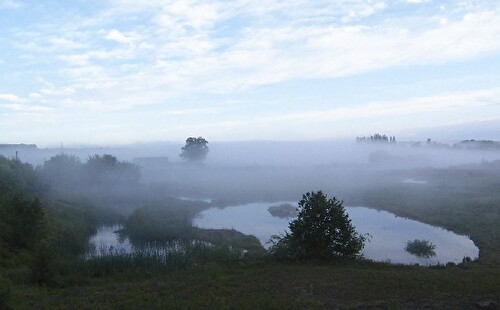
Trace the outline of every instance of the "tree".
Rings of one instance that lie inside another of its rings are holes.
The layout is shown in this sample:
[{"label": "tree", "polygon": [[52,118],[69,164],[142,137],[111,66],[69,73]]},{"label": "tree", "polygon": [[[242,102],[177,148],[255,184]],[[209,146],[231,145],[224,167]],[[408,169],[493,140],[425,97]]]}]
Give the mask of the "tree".
[{"label": "tree", "polygon": [[[32,249],[38,241],[42,239],[45,234],[46,224],[44,220],[44,207],[38,199],[32,199],[27,197],[22,194],[18,194],[6,201],[5,207],[0,206],[4,210],[3,214],[4,218],[0,219],[0,225],[4,227],[5,231],[3,235],[0,238],[2,240],[12,249]],[[3,221],[5,225],[1,225]]]},{"label": "tree", "polygon": [[136,165],[124,161],[120,161],[114,156],[109,154],[99,155],[96,154],[89,157],[86,164],[84,166],[88,179],[93,182],[100,183],[118,184],[127,183],[136,183],[140,178],[140,168]]},{"label": "tree", "polygon": [[66,188],[77,187],[81,185],[82,179],[82,165],[78,157],[73,155],[63,154],[59,154],[52,157],[48,160],[44,162],[41,172],[43,179],[50,184],[60,188]]},{"label": "tree", "polygon": [[181,152],[180,157],[188,161],[192,162],[201,161],[205,159],[208,153],[209,149],[207,145],[208,141],[202,137],[194,138],[196,137],[189,137],[186,141],[186,145],[181,148]]},{"label": "tree", "polygon": [[271,240],[273,244],[270,250],[273,255],[279,259],[309,259],[356,258],[364,247],[365,237],[357,233],[343,206],[343,202],[336,199],[337,198],[330,199],[321,191],[316,192],[309,192],[305,194],[298,204],[298,217],[289,224],[290,233],[286,232],[284,236],[273,236]]}]

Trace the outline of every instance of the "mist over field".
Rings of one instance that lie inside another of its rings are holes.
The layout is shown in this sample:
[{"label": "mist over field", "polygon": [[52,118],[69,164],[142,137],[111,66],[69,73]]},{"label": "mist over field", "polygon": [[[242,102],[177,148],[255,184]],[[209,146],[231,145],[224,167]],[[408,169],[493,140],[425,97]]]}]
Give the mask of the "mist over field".
[{"label": "mist over field", "polygon": [[[208,142],[209,152],[204,160],[197,162],[187,162],[180,157],[182,144],[172,143],[149,143],[107,147],[53,148],[39,149],[33,146],[27,148],[5,147],[1,150],[5,156],[19,158],[43,169],[51,157],[63,155],[72,156],[83,164],[91,157],[97,155],[111,154],[119,161],[127,162],[137,168],[137,182],[151,194],[154,187],[159,194],[174,197],[185,197],[215,200],[224,204],[240,202],[298,200],[304,192],[316,189],[322,189],[352,203],[362,203],[359,192],[383,186],[405,186],[411,191],[413,186],[417,191],[419,182],[428,186],[435,186],[434,181],[447,175],[447,170],[459,171],[472,167],[481,173],[489,173],[490,167],[497,167],[500,156],[498,143],[491,141],[469,141],[442,143],[433,141],[409,142],[360,142],[341,140],[319,141],[252,141],[230,142]],[[65,170],[61,166],[56,178],[75,179],[74,170]],[[84,182],[73,185],[73,191],[85,190]],[[131,193],[126,187],[123,192],[128,197]],[[119,193],[120,186],[113,185]],[[64,181],[57,184],[71,185]],[[138,189],[134,187],[133,192],[137,194]]]},{"label": "mist over field", "polygon": [[66,1],[0,0],[0,309],[490,309],[500,306],[500,1],[362,0],[337,1],[221,0],[80,0]]},{"label": "mist over field", "polygon": [[[418,141],[400,142],[396,144],[372,143],[356,143],[353,138],[349,140],[289,141],[271,141],[209,142],[210,154],[203,163],[207,165],[230,166],[292,166],[299,167],[321,165],[357,165],[366,164],[372,167],[384,167],[387,163],[391,168],[441,167],[486,161],[498,160],[498,146],[492,147],[485,145],[467,145],[458,141],[452,142]],[[8,157],[15,157],[16,151],[21,159],[35,165],[40,165],[54,155],[64,153],[78,156],[82,161],[93,154],[113,154],[121,159],[131,162],[135,159],[145,157],[166,157],[167,162],[173,164],[183,162],[179,155],[183,143],[165,142],[151,143],[130,144],[111,146],[98,146],[58,147],[36,148],[36,146],[26,148],[6,145],[0,149],[0,153]]]}]

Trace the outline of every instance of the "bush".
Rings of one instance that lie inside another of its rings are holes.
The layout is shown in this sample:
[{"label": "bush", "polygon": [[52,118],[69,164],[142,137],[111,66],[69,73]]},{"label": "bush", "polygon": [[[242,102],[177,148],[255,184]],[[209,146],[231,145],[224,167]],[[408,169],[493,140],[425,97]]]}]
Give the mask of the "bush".
[{"label": "bush", "polygon": [[405,249],[407,252],[418,257],[429,258],[436,255],[435,251],[434,251],[436,246],[431,242],[426,240],[420,240],[416,239],[413,241],[407,241],[407,243]]},{"label": "bush", "polygon": [[273,245],[271,246],[270,251],[277,259],[310,259],[357,258],[364,246],[365,237],[358,234],[355,229],[350,220],[341,201],[336,200],[336,198],[330,199],[320,191],[314,192],[306,193],[300,201],[298,208],[298,217],[289,224],[290,233],[287,232],[284,236],[273,236],[270,241]]}]

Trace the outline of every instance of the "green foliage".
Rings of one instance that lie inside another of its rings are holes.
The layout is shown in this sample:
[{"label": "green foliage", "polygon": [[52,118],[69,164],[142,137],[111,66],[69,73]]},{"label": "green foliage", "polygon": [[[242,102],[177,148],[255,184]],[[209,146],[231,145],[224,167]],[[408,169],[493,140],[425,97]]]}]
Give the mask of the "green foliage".
[{"label": "green foliage", "polygon": [[12,286],[11,282],[0,274],[0,309],[10,309],[10,304],[12,292]]},{"label": "green foliage", "polygon": [[31,278],[33,283],[38,285],[42,285],[50,283],[53,279],[55,275],[55,267],[54,265],[55,261],[54,252],[47,240],[40,240],[34,248],[32,261],[30,267],[31,274]]},{"label": "green foliage", "polygon": [[140,170],[138,166],[127,162],[121,162],[114,156],[109,154],[99,155],[96,154],[89,157],[84,167],[90,182],[103,183],[137,183],[140,177]]},{"label": "green foliage", "polygon": [[191,215],[188,208],[182,208],[183,203],[180,201],[171,205],[149,205],[136,209],[129,217],[126,223],[126,230],[132,241],[146,242],[150,241],[183,239],[193,239],[193,232],[191,224]]},{"label": "green foliage", "polygon": [[62,154],[54,156],[45,162],[41,171],[44,180],[54,187],[67,190],[70,189],[82,191],[86,187],[102,187],[102,184],[120,186],[127,184],[136,184],[140,177],[140,170],[138,166],[124,161],[119,161],[116,157],[109,154],[90,156],[85,164],[81,164],[77,156]]},{"label": "green foliage", "polygon": [[425,240],[420,240],[416,239],[413,241],[407,241],[407,243],[405,249],[407,252],[418,257],[429,258],[436,255],[435,251],[434,251],[436,247],[432,242]]},{"label": "green foliage", "polygon": [[79,202],[71,202],[59,200],[53,202],[47,209],[47,213],[49,222],[51,237],[51,244],[56,252],[60,255],[72,257],[83,254],[87,248],[88,239],[96,230],[100,225],[111,225],[123,222],[125,218],[114,209],[96,206],[83,201]]},{"label": "green foliage", "polygon": [[92,256],[87,260],[83,262],[83,271],[88,275],[94,277],[99,277],[128,272],[152,272],[156,273],[161,272],[178,270],[207,265],[224,265],[242,261],[243,259],[242,251],[227,245],[211,245],[205,242],[197,241],[180,241],[178,240],[174,242],[158,243],[153,246],[143,248],[127,254],[111,252],[104,255],[96,256]]},{"label": "green foliage", "polygon": [[264,255],[265,251],[260,242],[255,236],[247,235],[233,229],[208,229],[194,228],[195,235],[195,239],[203,242],[207,242],[210,244],[224,247],[228,247],[237,250],[244,250],[247,257],[260,257]]},{"label": "green foliage", "polygon": [[270,251],[277,259],[294,259],[292,260],[311,259],[357,258],[364,246],[365,238],[357,233],[349,218],[341,201],[336,200],[336,198],[328,199],[326,195],[320,192],[307,192],[300,201],[298,209],[298,218],[289,223],[290,232],[281,237],[275,236],[271,239],[272,246]]},{"label": "green foliage", "polygon": [[16,159],[10,159],[0,156],[0,265],[7,265],[12,264],[19,265],[27,262],[36,243],[46,235],[46,223],[44,213],[44,208],[39,199],[31,198],[40,193],[43,188],[41,181],[36,172],[31,165],[23,163]]},{"label": "green foliage", "polygon": [[30,164],[24,163],[16,159],[8,159],[1,155],[0,156],[0,198],[14,192],[22,192],[28,195],[37,195],[41,194],[44,188],[43,188],[41,180],[38,174]]},{"label": "green foliage", "polygon": [[189,137],[186,141],[185,146],[181,148],[181,152],[180,157],[188,161],[192,162],[201,161],[205,159],[208,153],[209,149],[207,145],[208,141],[202,137],[194,138],[196,137]]},{"label": "green foliage", "polygon": [[58,154],[45,161],[41,171],[44,180],[53,186],[65,188],[70,188],[82,185],[84,181],[82,177],[83,172],[83,168],[78,157],[66,154]]},{"label": "green foliage", "polygon": [[30,199],[20,194],[18,194],[4,202],[2,209],[3,216],[0,221],[3,232],[0,238],[11,250],[20,249],[32,249],[36,242],[44,236],[45,232],[44,211],[41,202],[37,199]]}]

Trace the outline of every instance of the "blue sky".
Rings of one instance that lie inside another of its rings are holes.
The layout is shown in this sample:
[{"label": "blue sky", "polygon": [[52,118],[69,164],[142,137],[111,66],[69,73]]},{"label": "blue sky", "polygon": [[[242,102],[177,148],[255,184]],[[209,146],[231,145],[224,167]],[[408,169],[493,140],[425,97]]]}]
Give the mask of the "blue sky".
[{"label": "blue sky", "polygon": [[169,1],[151,0],[49,1],[0,0],[0,143],[36,143],[40,145],[77,144],[115,144],[145,141],[182,141],[188,136],[203,136],[212,141],[255,140],[310,140],[354,137],[379,132],[410,138],[433,129],[486,124],[500,126],[500,0],[473,1],[398,0],[388,1],[356,0],[323,1],[225,0],[208,1],[186,0]]}]

